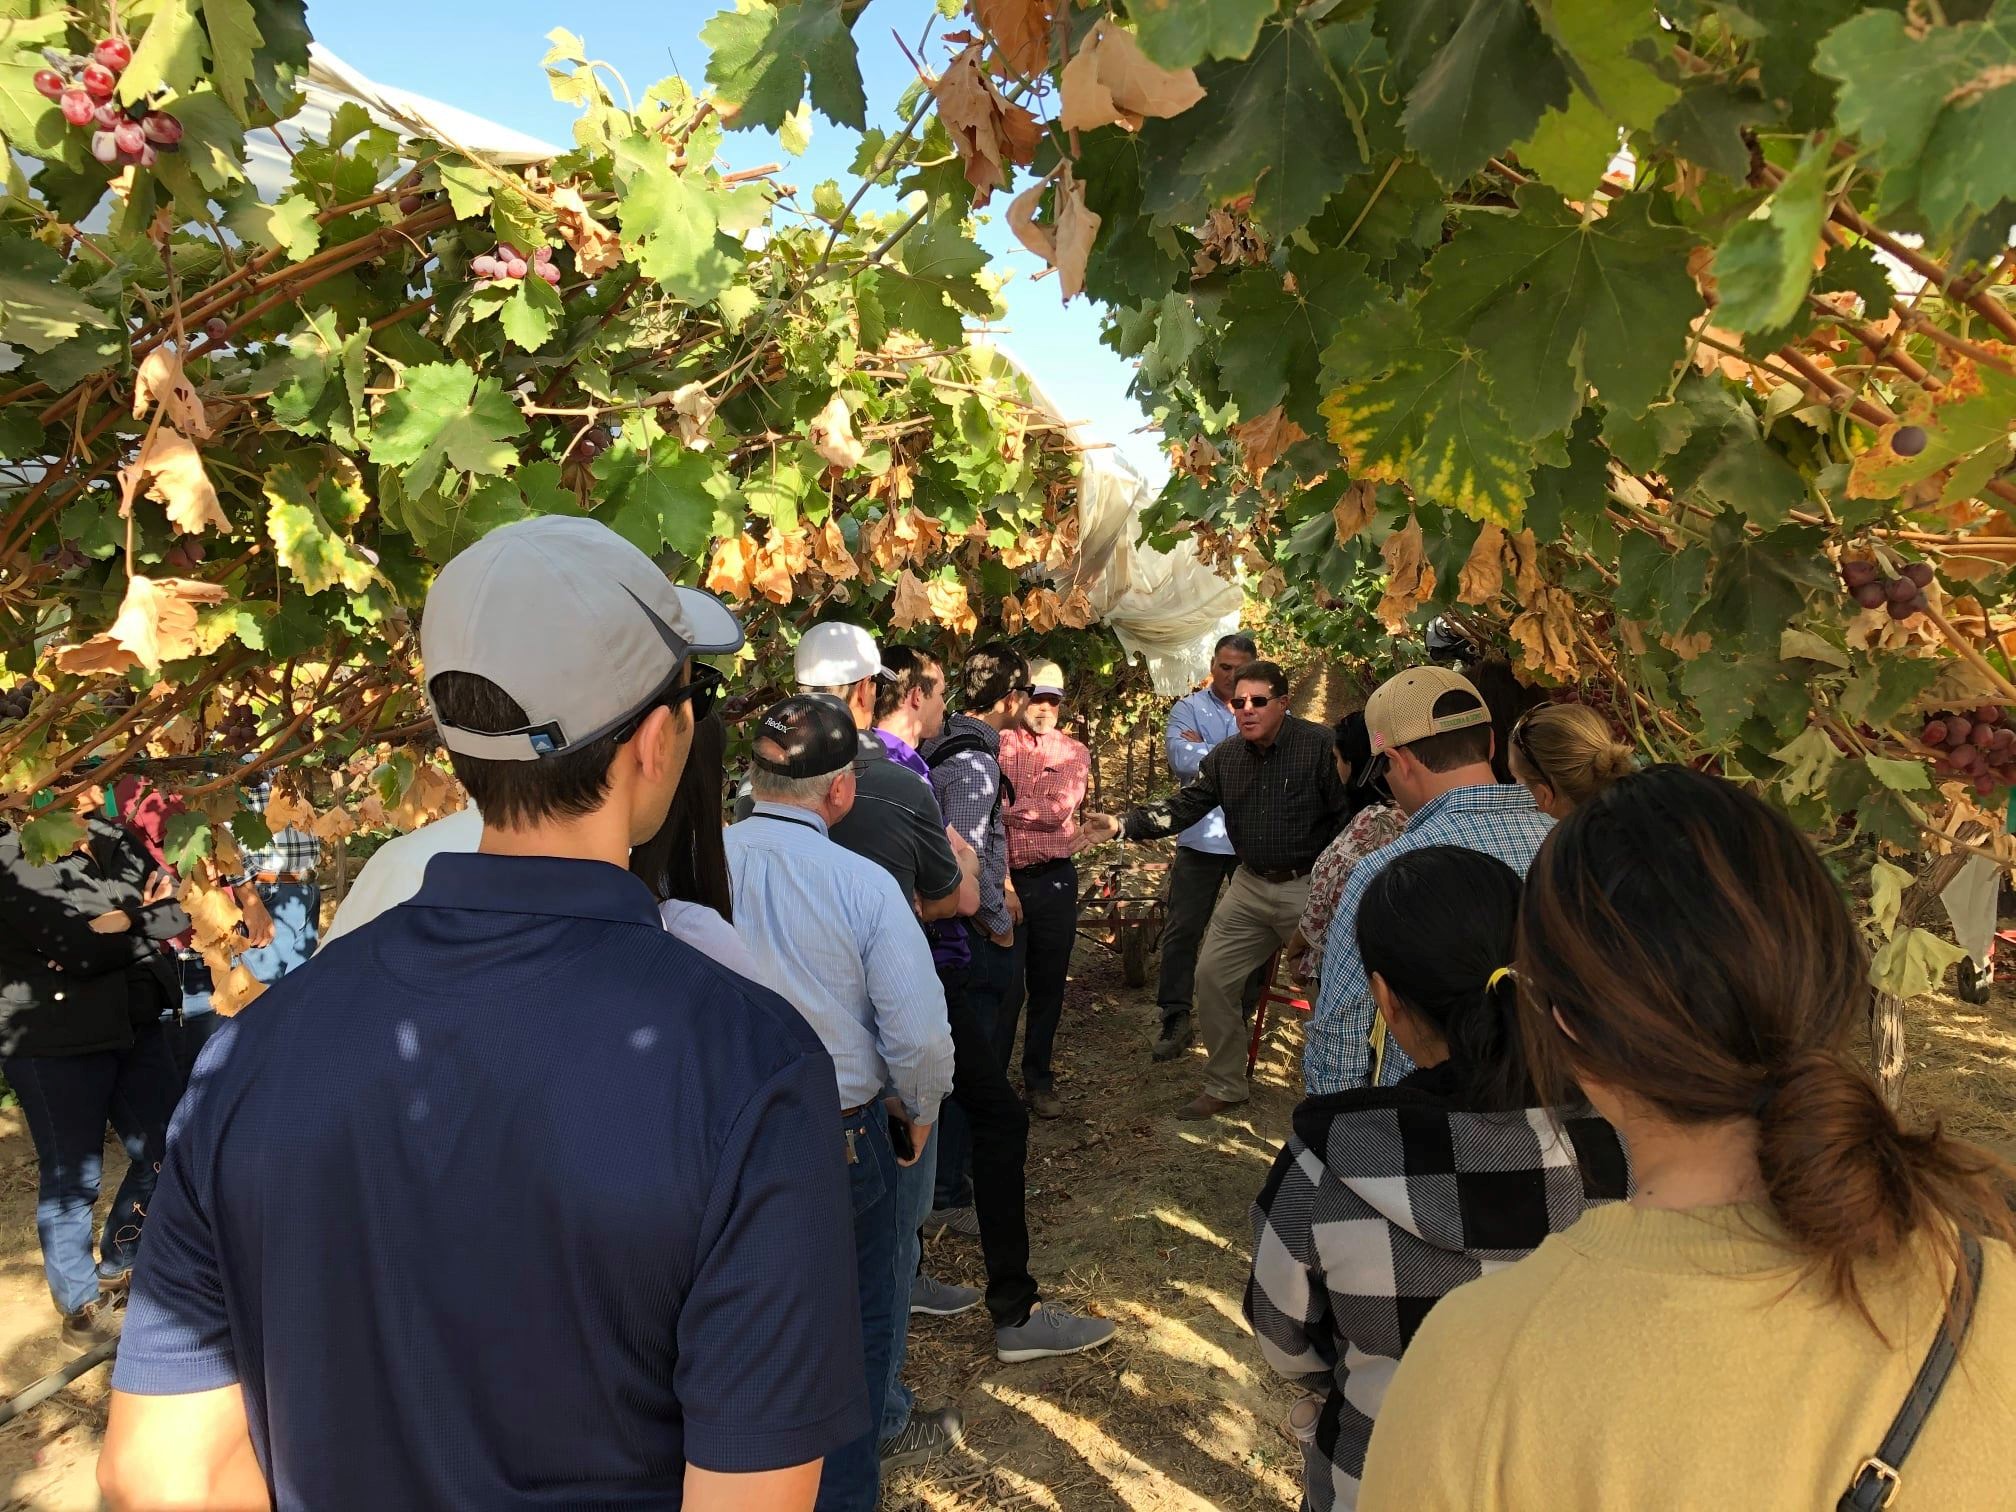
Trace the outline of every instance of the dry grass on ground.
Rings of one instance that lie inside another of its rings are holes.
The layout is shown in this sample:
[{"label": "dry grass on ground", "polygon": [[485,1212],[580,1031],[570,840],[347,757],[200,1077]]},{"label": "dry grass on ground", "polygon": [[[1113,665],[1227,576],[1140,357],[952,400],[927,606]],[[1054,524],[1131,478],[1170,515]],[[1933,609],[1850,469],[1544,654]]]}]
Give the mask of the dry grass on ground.
[{"label": "dry grass on ground", "polygon": [[[1117,1319],[1121,1334],[1103,1353],[1008,1367],[995,1362],[985,1315],[917,1322],[909,1377],[926,1404],[955,1399],[968,1419],[968,1446],[942,1464],[894,1476],[883,1501],[889,1512],[1038,1508],[1064,1511],[1295,1507],[1299,1455],[1280,1427],[1294,1393],[1267,1375],[1238,1316],[1248,1259],[1247,1207],[1262,1181],[1296,1098],[1299,1023],[1271,1032],[1256,1097],[1241,1117],[1204,1126],[1176,1123],[1170,1112],[1197,1087],[1198,1063],[1151,1066],[1152,992],[1122,988],[1112,956],[1089,944],[1081,949],[1058,1050],[1066,1118],[1034,1126],[1030,1173],[1033,1268],[1050,1298]],[[1935,996],[1913,1005],[1909,1027],[1911,1108],[2016,1157],[2016,987],[2006,985],[1982,1008]],[[34,1162],[18,1113],[0,1114],[0,1394],[11,1394],[66,1358],[44,1290],[34,1230]],[[97,1506],[91,1470],[103,1424],[105,1373],[99,1371],[0,1431],[0,1511],[89,1512]],[[930,1245],[929,1264],[946,1279],[981,1281],[978,1249],[947,1235]],[[124,1157],[107,1154],[114,1183]]]}]

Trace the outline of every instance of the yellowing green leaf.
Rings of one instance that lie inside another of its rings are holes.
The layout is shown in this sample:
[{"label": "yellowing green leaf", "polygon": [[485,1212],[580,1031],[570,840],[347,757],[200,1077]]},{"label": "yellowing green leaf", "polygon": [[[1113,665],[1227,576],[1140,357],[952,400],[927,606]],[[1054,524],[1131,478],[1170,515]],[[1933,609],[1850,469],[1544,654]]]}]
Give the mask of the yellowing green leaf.
[{"label": "yellowing green leaf", "polygon": [[562,303],[558,292],[543,279],[529,275],[518,282],[518,286],[501,309],[501,325],[508,340],[525,351],[538,351],[550,339],[561,318]]},{"label": "yellowing green leaf", "polygon": [[1785,766],[1778,778],[1779,788],[1788,802],[1822,790],[1832,769],[1840,759],[1840,752],[1819,725],[1809,725],[1801,734],[1785,747],[1772,753],[1772,758]]},{"label": "yellowing green leaf", "polygon": [[1345,384],[1321,403],[1331,439],[1344,454],[1354,476],[1377,482],[1406,482],[1420,498],[1456,508],[1470,517],[1516,528],[1522,518],[1534,456],[1517,437],[1493,401],[1473,351],[1457,348],[1422,345],[1403,352],[1388,371]]},{"label": "yellowing green leaf", "polygon": [[1808,147],[1759,215],[1740,223],[1719,246],[1712,267],[1719,298],[1714,321],[1727,329],[1741,332],[1773,330],[1786,324],[1799,311],[1815,271],[1815,257],[1827,211],[1825,189],[1831,147],[1823,144]]},{"label": "yellowing green leaf", "polygon": [[194,0],[162,0],[134,51],[134,56],[119,78],[118,99],[125,104],[133,104],[164,88],[178,90],[190,87],[201,74],[203,34],[197,18]]},{"label": "yellowing green leaf", "polygon": [[843,0],[742,0],[737,9],[719,13],[702,28],[701,41],[711,50],[705,77],[720,99],[723,117],[736,127],[778,130],[804,97],[809,76],[811,102],[831,120],[859,131],[865,127],[866,104],[856,49]]},{"label": "yellowing green leaf", "polygon": [[1912,928],[1895,933],[1871,962],[1870,981],[1878,990],[1906,1000],[1922,995],[1938,985],[1949,968],[1966,956],[1965,950],[1920,928]]},{"label": "yellowing green leaf", "polygon": [[248,120],[248,86],[253,75],[254,61],[264,41],[250,0],[202,0],[203,18],[210,39],[213,64],[210,80],[238,120]]},{"label": "yellowing green leaf", "polygon": [[30,819],[21,827],[20,838],[24,858],[30,866],[45,866],[85,844],[88,834],[83,820],[72,810],[54,807]]},{"label": "yellowing green leaf", "polygon": [[1910,872],[1887,861],[1879,860],[1870,870],[1870,897],[1872,914],[1885,938],[1894,934],[1904,891],[1916,880]]},{"label": "yellowing green leaf", "polygon": [[309,596],[339,585],[353,592],[361,591],[373,576],[371,565],[356,554],[331,525],[315,497],[292,465],[284,464],[267,473],[264,489],[268,504],[268,531],[278,558]]}]

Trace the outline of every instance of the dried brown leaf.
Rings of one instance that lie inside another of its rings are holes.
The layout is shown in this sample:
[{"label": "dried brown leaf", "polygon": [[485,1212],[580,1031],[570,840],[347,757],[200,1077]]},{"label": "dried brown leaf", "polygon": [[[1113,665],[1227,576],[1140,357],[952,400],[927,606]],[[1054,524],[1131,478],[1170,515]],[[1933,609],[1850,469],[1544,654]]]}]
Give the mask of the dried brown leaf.
[{"label": "dried brown leaf", "polygon": [[232,526],[219,505],[218,497],[193,443],[171,426],[163,424],[146,436],[140,455],[120,471],[122,487],[122,515],[130,514],[133,500],[141,490],[164,503],[167,518],[180,532],[195,534],[214,527],[221,535],[230,533]]},{"label": "dried brown leaf", "polygon": [[1241,466],[1256,481],[1269,470],[1288,447],[1307,438],[1307,433],[1294,421],[1287,419],[1281,406],[1276,406],[1265,414],[1232,427],[1230,433],[1241,448]]},{"label": "dried brown leaf", "polygon": [[974,20],[991,35],[996,44],[1001,62],[1015,73],[1031,78],[1047,71],[1051,36],[1057,0],[972,0],[971,10]]},{"label": "dried brown leaf", "polygon": [[807,437],[814,450],[831,465],[848,472],[860,465],[865,455],[865,447],[854,433],[852,416],[842,393],[836,390],[827,403],[810,422],[807,429]]},{"label": "dried brown leaf", "polygon": [[759,549],[752,537],[745,533],[732,539],[724,540],[715,550],[704,585],[710,591],[745,603],[752,595],[751,577],[756,568]]},{"label": "dried brown leaf", "polygon": [[1573,597],[1564,590],[1543,584],[1527,601],[1526,607],[1512,622],[1508,631],[1519,650],[1519,665],[1561,683],[1574,681],[1581,670],[1574,651],[1577,616]]},{"label": "dried brown leaf", "polygon": [[909,570],[905,568],[897,578],[891,602],[891,628],[898,630],[905,630],[930,621],[934,612],[930,595],[924,584]]},{"label": "dried brown leaf", "polygon": [[1005,100],[982,65],[983,44],[971,43],[951,62],[933,88],[940,119],[952,139],[973,192],[973,208],[980,208],[1012,178],[1013,165],[1030,163],[1042,138],[1042,126],[1028,110]]},{"label": "dried brown leaf", "polygon": [[1408,617],[1433,594],[1436,579],[1433,567],[1426,560],[1423,533],[1417,518],[1411,515],[1405,527],[1390,534],[1381,549],[1388,575],[1387,587],[1374,612],[1395,635],[1404,631]]},{"label": "dried brown leaf", "polygon": [[1376,489],[1374,484],[1364,479],[1348,484],[1333,509],[1333,520],[1339,545],[1353,538],[1370,522],[1376,512]]},{"label": "dried brown leaf", "polygon": [[1481,607],[1495,602],[1502,590],[1504,578],[1505,531],[1495,523],[1485,523],[1459,575],[1458,602]]},{"label": "dried brown leaf", "polygon": [[595,277],[620,265],[623,259],[620,236],[593,216],[577,189],[571,186],[562,186],[553,190],[552,199],[556,212],[556,228],[562,240],[574,251],[578,269],[586,277]]},{"label": "dried brown leaf", "polygon": [[186,375],[180,354],[165,343],[154,347],[142,361],[136,373],[132,413],[136,420],[145,420],[157,402],[163,407],[165,423],[191,436],[206,440],[212,433],[202,402]]}]

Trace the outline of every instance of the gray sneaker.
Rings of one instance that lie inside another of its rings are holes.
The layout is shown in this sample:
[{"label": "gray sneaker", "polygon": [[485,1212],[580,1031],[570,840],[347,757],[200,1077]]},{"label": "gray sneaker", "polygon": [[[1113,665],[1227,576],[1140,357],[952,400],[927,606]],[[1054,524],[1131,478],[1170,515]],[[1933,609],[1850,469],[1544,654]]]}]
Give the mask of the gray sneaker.
[{"label": "gray sneaker", "polygon": [[1112,1321],[1094,1317],[1083,1317],[1039,1304],[1024,1325],[996,1329],[997,1358],[1004,1363],[1019,1363],[1047,1357],[1075,1354],[1101,1346],[1113,1338],[1116,1326]]},{"label": "gray sneaker", "polygon": [[948,1317],[963,1313],[978,1305],[983,1294],[976,1289],[940,1281],[920,1272],[914,1279],[910,1292],[909,1311],[939,1317]]},{"label": "gray sneaker", "polygon": [[886,1475],[890,1471],[924,1464],[963,1444],[963,1420],[958,1408],[949,1405],[933,1411],[914,1410],[901,1433],[891,1439],[881,1441],[878,1450],[881,1471]]},{"label": "gray sneaker", "polygon": [[932,1209],[927,1219],[926,1229],[934,1234],[948,1232],[977,1241],[981,1235],[976,1212],[971,1204],[954,1207]]}]

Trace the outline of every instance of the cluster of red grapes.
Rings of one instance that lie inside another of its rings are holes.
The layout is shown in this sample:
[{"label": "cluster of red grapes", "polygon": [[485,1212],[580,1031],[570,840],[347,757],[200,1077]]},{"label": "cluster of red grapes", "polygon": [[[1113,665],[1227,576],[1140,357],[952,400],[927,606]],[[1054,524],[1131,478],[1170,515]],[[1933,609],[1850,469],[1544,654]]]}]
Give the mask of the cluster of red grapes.
[{"label": "cluster of red grapes", "polygon": [[568,457],[585,462],[591,462],[613,445],[614,435],[607,426],[596,425],[586,429],[572,447]]},{"label": "cluster of red grapes", "polygon": [[477,256],[470,262],[470,272],[480,279],[502,282],[521,280],[529,274],[540,278],[557,289],[562,277],[552,260],[553,254],[550,247],[538,247],[530,264],[509,244],[500,244],[492,253]]},{"label": "cluster of red grapes", "polygon": [[205,551],[201,540],[193,536],[186,536],[177,540],[164,554],[165,564],[182,571],[192,571],[205,560]]},{"label": "cluster of red grapes", "polygon": [[1967,712],[1950,712],[1930,715],[1919,736],[1924,745],[1939,753],[1932,766],[1939,779],[1970,780],[1977,794],[1985,797],[1999,787],[2016,785],[2016,730],[2008,723],[2009,711],[2002,706],[1984,705]]},{"label": "cluster of red grapes", "polygon": [[132,49],[124,40],[108,36],[97,44],[90,58],[48,50],[44,55],[52,66],[35,72],[33,83],[38,92],[59,105],[66,121],[73,127],[92,129],[92,154],[98,162],[153,167],[158,153],[177,151],[184,131],[176,117],[141,100],[123,109],[113,102],[120,73],[131,63]]},{"label": "cluster of red grapes", "polygon": [[426,195],[422,192],[423,177],[417,168],[404,177],[398,186],[403,192],[397,203],[398,212],[403,215],[413,215],[425,204]]},{"label": "cluster of red grapes", "polygon": [[14,722],[27,717],[41,688],[34,681],[24,680],[0,696],[0,723]]},{"label": "cluster of red grapes", "polygon": [[1852,598],[1863,609],[1886,608],[1892,619],[1903,620],[1929,608],[1923,591],[1933,582],[1934,570],[1927,562],[1908,563],[1896,577],[1884,581],[1877,562],[1864,559],[1851,559],[1842,563],[1841,574]]}]

